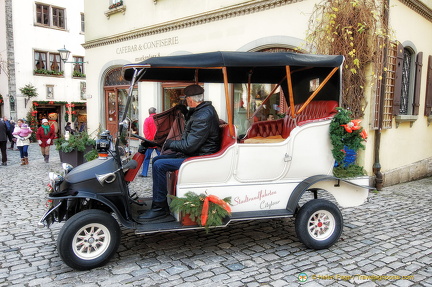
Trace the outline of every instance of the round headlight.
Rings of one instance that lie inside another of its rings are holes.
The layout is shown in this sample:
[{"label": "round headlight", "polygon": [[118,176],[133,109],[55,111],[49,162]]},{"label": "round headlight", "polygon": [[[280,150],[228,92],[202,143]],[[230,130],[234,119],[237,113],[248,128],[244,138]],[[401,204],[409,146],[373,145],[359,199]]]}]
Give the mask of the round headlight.
[{"label": "round headlight", "polygon": [[74,168],[71,164],[67,163],[62,163],[62,167],[66,175],[68,173]]},{"label": "round headlight", "polygon": [[50,172],[49,175],[49,179],[54,182],[60,182],[64,180],[64,178],[60,175],[54,172]]}]

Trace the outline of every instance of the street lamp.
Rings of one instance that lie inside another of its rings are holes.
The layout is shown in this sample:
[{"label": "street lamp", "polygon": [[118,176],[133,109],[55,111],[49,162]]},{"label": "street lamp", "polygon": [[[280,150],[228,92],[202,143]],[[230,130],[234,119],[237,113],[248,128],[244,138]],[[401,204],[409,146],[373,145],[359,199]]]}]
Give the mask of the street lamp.
[{"label": "street lamp", "polygon": [[67,62],[67,61],[69,57],[71,52],[65,48],[65,45],[64,48],[58,49],[58,51],[60,54],[61,60],[65,63],[72,63],[76,64],[89,63],[87,62],[79,62],[81,61]]}]

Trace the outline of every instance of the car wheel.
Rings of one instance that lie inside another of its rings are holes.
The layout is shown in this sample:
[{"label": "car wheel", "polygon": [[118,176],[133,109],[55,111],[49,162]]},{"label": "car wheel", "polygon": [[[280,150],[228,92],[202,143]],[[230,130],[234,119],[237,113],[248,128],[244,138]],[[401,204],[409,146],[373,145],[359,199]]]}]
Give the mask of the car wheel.
[{"label": "car wheel", "polygon": [[99,210],[86,210],[76,214],[66,221],[59,234],[57,241],[57,246],[60,257],[68,266],[78,270],[86,270],[101,266],[107,263],[116,252],[120,243],[121,231],[118,223],[111,215],[106,212]]},{"label": "car wheel", "polygon": [[343,220],[341,212],[336,205],[329,201],[322,199],[315,199],[307,202],[301,207],[296,217],[295,224],[295,228],[297,236],[302,243],[306,246],[313,249],[323,249],[328,248],[334,244],[339,238],[342,232],[343,226]]}]

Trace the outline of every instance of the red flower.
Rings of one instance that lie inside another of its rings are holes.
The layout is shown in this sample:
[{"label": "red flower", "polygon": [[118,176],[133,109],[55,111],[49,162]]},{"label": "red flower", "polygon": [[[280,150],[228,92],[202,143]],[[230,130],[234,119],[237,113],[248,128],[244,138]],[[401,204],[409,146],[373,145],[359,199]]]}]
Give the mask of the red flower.
[{"label": "red flower", "polygon": [[366,130],[363,129],[360,133],[361,137],[365,140],[366,140],[368,136]]}]

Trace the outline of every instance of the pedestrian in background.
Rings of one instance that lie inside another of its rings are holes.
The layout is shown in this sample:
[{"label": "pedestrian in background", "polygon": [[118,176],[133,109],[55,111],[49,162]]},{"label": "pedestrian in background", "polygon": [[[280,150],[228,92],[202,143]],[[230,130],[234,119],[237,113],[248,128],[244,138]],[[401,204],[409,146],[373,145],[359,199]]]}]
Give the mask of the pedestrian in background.
[{"label": "pedestrian in background", "polygon": [[76,130],[72,129],[70,121],[69,123],[68,121],[65,127],[65,131],[67,131],[72,135],[76,132],[74,131]]},{"label": "pedestrian in background", "polygon": [[[144,137],[148,140],[153,141],[156,133],[156,125],[155,125],[153,117],[156,113],[156,109],[154,107],[150,107],[148,111],[150,116],[146,118],[143,125]],[[138,176],[143,177],[147,177],[149,166],[150,161],[153,151],[156,151],[157,155],[160,155],[160,151],[155,147],[150,147],[146,149],[145,158],[142,167],[142,171],[140,175]]]},{"label": "pedestrian in background", "polygon": [[6,122],[5,124],[4,119],[1,119],[0,124],[0,148],[2,157],[2,161],[1,165],[6,166],[7,164],[7,141],[8,139]]},{"label": "pedestrian in background", "polygon": [[23,120],[19,119],[16,126],[13,131],[12,134],[17,140],[16,142],[18,150],[20,151],[21,163],[21,165],[28,165],[28,150],[30,143],[30,139],[32,132],[33,131],[29,128],[27,124],[25,124]]},{"label": "pedestrian in background", "polygon": [[13,138],[12,134],[13,128],[11,128],[11,126],[10,122],[7,117],[4,117],[3,120],[6,126],[7,132],[6,130],[8,140],[11,142],[13,142]]},{"label": "pedestrian in background", "polygon": [[40,147],[41,147],[41,152],[44,158],[44,160],[47,164],[49,161],[50,146],[53,144],[53,140],[55,136],[55,132],[54,131],[49,124],[48,120],[46,119],[42,119],[42,124],[38,129],[36,133],[36,138]]},{"label": "pedestrian in background", "polygon": [[[14,146],[16,142],[17,139],[16,138],[12,136],[12,135],[11,133],[11,138],[9,139],[10,141],[10,147],[8,149],[14,150]],[[10,130],[13,132],[15,128],[15,122],[12,120],[10,120]]]}]

